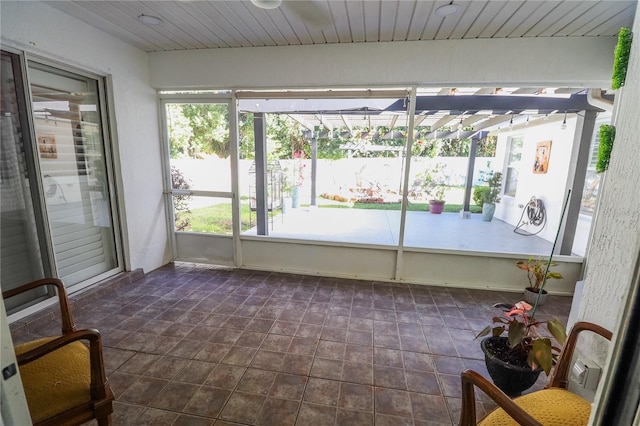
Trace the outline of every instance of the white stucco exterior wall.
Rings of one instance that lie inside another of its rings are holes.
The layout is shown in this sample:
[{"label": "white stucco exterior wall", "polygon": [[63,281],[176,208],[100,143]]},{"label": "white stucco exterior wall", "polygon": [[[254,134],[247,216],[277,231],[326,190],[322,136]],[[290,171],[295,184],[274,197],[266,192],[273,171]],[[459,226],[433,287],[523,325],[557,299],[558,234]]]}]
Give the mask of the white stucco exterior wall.
[{"label": "white stucco exterior wall", "polygon": [[[594,322],[614,331],[621,320],[621,310],[632,282],[633,274],[640,248],[640,191],[637,184],[640,179],[640,145],[637,138],[640,133],[640,122],[637,117],[640,109],[640,17],[637,10],[633,28],[634,38],[625,86],[619,93],[618,113],[614,120],[616,135],[609,168],[605,175],[598,204],[598,212],[595,220],[593,237],[588,254],[588,264],[586,273],[584,295],[579,310],[578,319]],[[606,358],[606,345],[586,344],[596,361],[604,366]]]},{"label": "white stucco exterior wall", "polygon": [[[567,117],[567,129],[561,129],[563,116],[559,115],[547,120],[543,119],[524,127],[510,131],[501,131],[498,135],[498,142],[496,152],[496,160],[502,165],[500,170],[506,179],[510,139],[516,137],[523,137],[523,144],[518,179],[518,183],[515,197],[501,195],[501,202],[497,204],[495,217],[515,226],[519,223],[523,210],[520,206],[528,203],[532,196],[539,198],[544,202],[547,218],[546,225],[537,236],[553,243],[556,236],[567,191],[566,184],[570,168],[569,164],[573,148],[573,142],[576,123],[575,113]],[[537,143],[551,140],[551,148],[547,173],[537,174],[533,172]],[[535,232],[540,228],[526,227],[522,231]]]},{"label": "white stucco exterior wall", "polygon": [[87,25],[41,2],[24,2],[2,1],[0,5],[1,19],[0,35],[3,45],[21,50],[25,52],[112,78],[113,97],[117,135],[117,145],[114,153],[120,165],[123,186],[118,194],[120,207],[126,206],[123,228],[129,255],[129,267],[133,269],[141,267],[147,272],[167,263],[169,259],[166,219],[163,197],[159,126],[156,93],[149,85],[148,60],[146,53]]},{"label": "white stucco exterior wall", "polygon": [[448,86],[453,83],[459,86],[490,85],[536,86],[543,84],[553,87],[560,86],[609,87],[612,62],[611,52],[616,42],[615,37],[587,37],[583,38],[535,38],[421,41],[248,48],[212,49],[150,53],[151,85],[156,88],[234,88],[361,87],[383,87],[403,85]]}]

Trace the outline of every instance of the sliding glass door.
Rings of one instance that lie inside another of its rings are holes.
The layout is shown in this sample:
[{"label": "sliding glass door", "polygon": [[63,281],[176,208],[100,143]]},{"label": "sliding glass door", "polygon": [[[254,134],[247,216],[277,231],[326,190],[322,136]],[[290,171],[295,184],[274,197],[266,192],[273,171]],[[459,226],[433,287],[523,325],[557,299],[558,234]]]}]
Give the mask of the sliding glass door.
[{"label": "sliding glass door", "polygon": [[[120,271],[117,240],[117,228],[114,218],[115,197],[108,177],[112,175],[108,139],[103,123],[105,114],[101,79],[85,76],[32,61],[25,62],[19,54],[2,50],[1,130],[0,159],[1,276],[2,290],[7,290],[46,276],[60,277],[67,286],[83,287]],[[10,300],[7,308],[10,314],[50,296],[44,289],[38,289]]]},{"label": "sliding glass door", "polygon": [[45,209],[51,236],[57,274],[68,285],[73,285],[117,268],[115,237],[106,160],[106,155],[97,80],[32,62],[28,64],[40,178],[43,185]]},{"label": "sliding glass door", "polygon": [[[24,124],[26,120],[25,101],[22,85],[20,56],[2,51],[1,66],[0,139],[0,239],[1,243],[0,258],[1,262],[0,271],[2,290],[12,289],[20,285],[43,277],[49,269],[47,253],[39,238],[42,233],[42,224],[36,220],[36,210],[39,210],[38,187],[30,181],[29,176],[33,169],[30,140],[28,129]],[[8,300],[6,308],[9,312],[16,307],[47,295],[45,289],[39,289]]]}]

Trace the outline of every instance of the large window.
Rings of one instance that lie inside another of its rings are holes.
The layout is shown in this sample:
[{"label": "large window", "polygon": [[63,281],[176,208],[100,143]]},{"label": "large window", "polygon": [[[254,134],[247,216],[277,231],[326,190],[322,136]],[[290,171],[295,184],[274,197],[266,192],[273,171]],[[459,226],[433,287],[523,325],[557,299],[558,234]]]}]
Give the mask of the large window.
[{"label": "large window", "polygon": [[231,158],[228,104],[207,102],[197,103],[179,103],[167,102],[165,106],[165,115],[169,145],[169,157],[173,206],[174,229],[178,231],[229,235],[233,233],[231,202]]},{"label": "large window", "polygon": [[[532,152],[525,144],[525,138],[552,139],[547,133],[556,130],[545,121],[545,111],[530,110],[524,114],[478,109],[489,97],[485,88],[470,88],[460,91],[420,87],[414,95],[410,89],[390,89],[276,90],[263,92],[236,90],[231,93],[161,93],[168,139],[167,159],[168,205],[173,206],[174,254],[176,259],[213,261],[240,266],[318,271],[329,247],[342,247],[363,254],[353,261],[371,262],[383,269],[394,264],[390,277],[401,273],[404,247],[409,254],[433,249],[538,254],[548,253],[552,245],[545,236],[525,237],[514,232],[523,209],[518,198],[532,192],[548,201],[549,212],[555,201],[547,195],[546,176],[536,175],[537,183],[525,173]],[[504,201],[499,204],[493,222],[483,221],[481,211],[489,175],[504,171]],[[528,105],[532,98],[511,93],[503,102]],[[309,258],[300,263],[296,260],[301,245],[310,250]],[[431,213],[432,200],[445,201],[441,214]],[[497,132],[500,127],[510,126],[508,132]],[[372,250],[381,258],[368,256]],[[339,258],[349,264],[348,256]]]},{"label": "large window", "polygon": [[[245,235],[266,235],[280,238],[396,246],[399,241],[400,205],[408,127],[406,103],[397,103],[397,98],[407,92],[394,90],[393,97],[358,98],[357,92],[350,98],[239,99],[240,200],[250,208],[242,209],[243,221],[250,224],[249,229],[243,230]],[[256,198],[266,197],[266,207],[261,220],[259,210],[253,208],[252,202]],[[264,122],[264,132],[253,122],[257,116]],[[261,174],[255,171],[260,167],[266,171],[266,178],[260,183]]]}]

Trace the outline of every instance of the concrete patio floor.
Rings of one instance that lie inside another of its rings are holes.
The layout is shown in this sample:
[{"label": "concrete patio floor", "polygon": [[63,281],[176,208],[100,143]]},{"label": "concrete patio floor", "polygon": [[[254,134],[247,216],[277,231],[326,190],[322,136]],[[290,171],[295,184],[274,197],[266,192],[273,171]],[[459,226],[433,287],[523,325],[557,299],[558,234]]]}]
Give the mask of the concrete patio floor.
[{"label": "concrete patio floor", "polygon": [[[497,219],[490,222],[483,221],[480,214],[472,214],[470,219],[462,219],[458,213],[445,213],[438,215],[420,211],[408,211],[406,223],[404,246],[409,247],[487,252],[510,253],[533,255],[550,255],[552,243],[536,236],[523,236],[513,232],[513,226]],[[286,214],[275,216],[269,226],[269,236],[279,238],[298,239],[379,245],[398,246],[400,223],[400,211],[395,211],[306,207],[288,210]],[[254,227],[242,235],[257,235]],[[252,219],[255,225],[255,212]]]}]

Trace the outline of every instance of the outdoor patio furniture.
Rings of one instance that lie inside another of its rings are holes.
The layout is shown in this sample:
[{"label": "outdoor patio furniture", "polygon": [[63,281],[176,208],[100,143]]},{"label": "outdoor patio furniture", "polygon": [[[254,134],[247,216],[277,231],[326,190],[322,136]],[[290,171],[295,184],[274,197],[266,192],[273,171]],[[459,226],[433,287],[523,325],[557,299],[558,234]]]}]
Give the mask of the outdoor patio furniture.
[{"label": "outdoor patio furniture", "polygon": [[[591,409],[591,403],[567,390],[569,382],[569,374],[573,364],[572,359],[575,349],[578,335],[583,331],[591,331],[611,341],[612,333],[600,326],[586,322],[578,322],[573,327],[553,372],[549,383],[545,389],[512,399],[477,372],[470,370],[466,370],[461,373],[462,387],[462,406],[460,422],[460,426],[483,425],[512,425],[539,426],[543,424],[550,425],[587,425]],[[474,386],[478,387],[500,406],[476,424],[476,412]]]},{"label": "outdoor patio furniture", "polygon": [[[95,418],[100,426],[110,425],[110,416],[113,411],[112,403],[114,395],[107,381],[103,359],[100,333],[94,329],[77,330],[72,319],[68,298],[63,282],[53,278],[45,278],[2,293],[3,300],[42,286],[53,286],[57,291],[60,307],[62,326],[62,335],[42,338],[15,346],[15,351],[21,377],[33,425],[79,425]],[[88,347],[80,341],[88,341]]]}]

